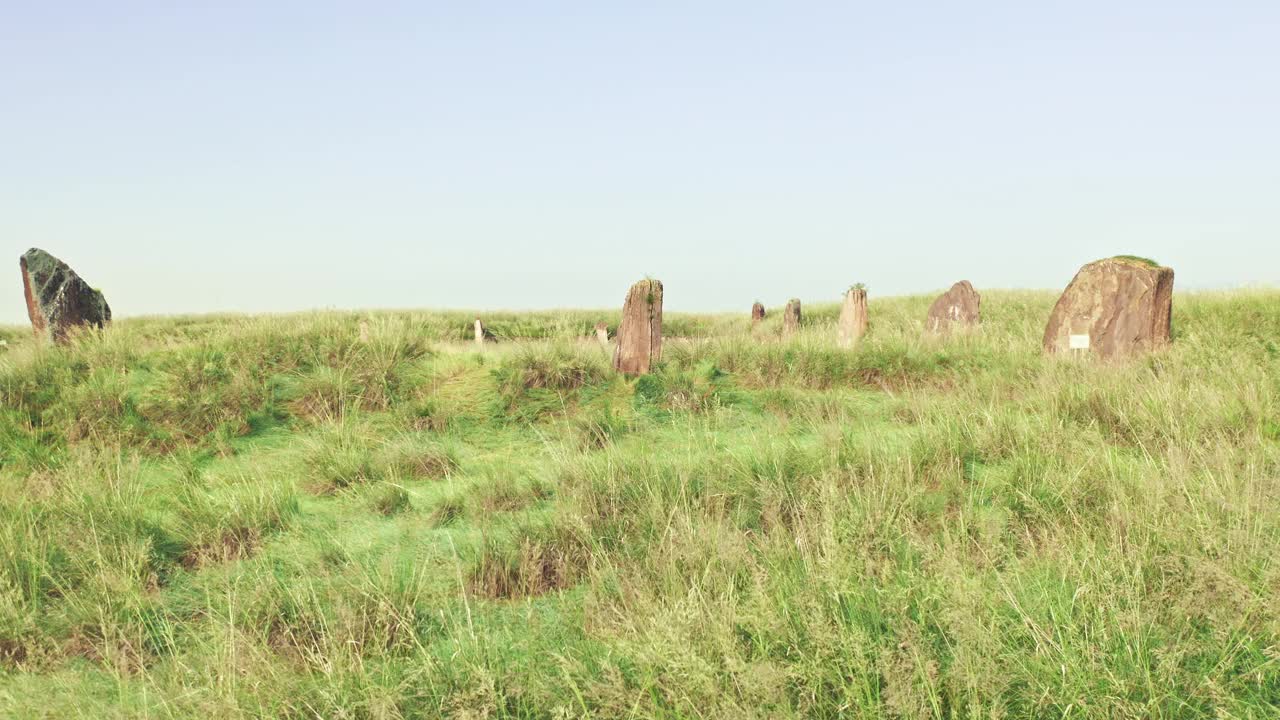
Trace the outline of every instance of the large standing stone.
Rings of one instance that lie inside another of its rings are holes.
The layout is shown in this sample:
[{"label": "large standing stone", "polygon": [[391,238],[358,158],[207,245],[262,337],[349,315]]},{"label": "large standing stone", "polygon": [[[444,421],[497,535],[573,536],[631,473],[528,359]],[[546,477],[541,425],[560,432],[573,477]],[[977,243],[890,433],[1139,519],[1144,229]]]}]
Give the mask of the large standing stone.
[{"label": "large standing stone", "polygon": [[607,323],[601,321],[596,324],[594,328],[596,338],[603,348],[608,348],[609,342],[608,328]]},{"label": "large standing stone", "polygon": [[1119,256],[1087,264],[1078,272],[1053,309],[1044,334],[1043,345],[1046,352],[1081,351],[1108,358],[1150,350],[1166,345],[1170,340],[1172,299],[1174,271],[1147,259],[1128,256]]},{"label": "large standing stone", "polygon": [[766,315],[765,307],[759,302],[755,302],[752,307],[751,315],[753,327],[757,325],[763,321]]},{"label": "large standing stone", "polygon": [[789,337],[798,331],[802,318],[801,301],[795,297],[789,300],[784,309],[782,332],[784,337]]},{"label": "large standing stone", "polygon": [[929,309],[926,321],[926,327],[929,331],[944,334],[948,333],[955,327],[972,327],[980,323],[980,308],[981,298],[970,282],[966,280],[955,284],[946,292],[937,298]]},{"label": "large standing stone", "polygon": [[32,248],[20,257],[20,264],[28,313],[36,336],[48,336],[57,342],[64,342],[73,328],[81,326],[104,327],[111,319],[111,311],[101,292],[92,288],[65,263],[40,249]]},{"label": "large standing stone", "polygon": [[613,358],[613,365],[616,370],[628,374],[641,374],[648,373],[653,362],[661,359],[662,339],[661,329],[662,319],[663,287],[658,280],[644,280],[632,285],[624,303],[621,322],[616,333],[616,345]]},{"label": "large standing stone", "polygon": [[855,286],[846,291],[838,322],[838,345],[843,348],[852,348],[867,331],[868,323],[867,295],[865,288]]}]

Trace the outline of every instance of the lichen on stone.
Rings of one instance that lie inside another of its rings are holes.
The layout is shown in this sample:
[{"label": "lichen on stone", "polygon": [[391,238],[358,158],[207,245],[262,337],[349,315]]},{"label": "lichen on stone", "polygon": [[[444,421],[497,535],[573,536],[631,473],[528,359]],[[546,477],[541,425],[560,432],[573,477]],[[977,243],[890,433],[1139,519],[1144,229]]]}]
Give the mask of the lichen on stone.
[{"label": "lichen on stone", "polygon": [[35,333],[39,336],[47,334],[55,341],[65,341],[73,328],[83,326],[102,328],[111,321],[111,311],[101,291],[90,286],[63,261],[38,248],[33,248],[21,256],[20,261],[29,316]]}]

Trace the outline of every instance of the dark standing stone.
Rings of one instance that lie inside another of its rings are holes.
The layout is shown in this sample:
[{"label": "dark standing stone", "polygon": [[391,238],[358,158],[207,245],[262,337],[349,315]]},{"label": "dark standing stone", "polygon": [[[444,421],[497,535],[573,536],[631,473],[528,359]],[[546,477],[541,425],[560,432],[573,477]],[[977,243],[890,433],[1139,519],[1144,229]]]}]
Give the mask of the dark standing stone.
[{"label": "dark standing stone", "polygon": [[955,284],[945,293],[937,298],[929,309],[926,321],[926,328],[932,332],[947,334],[955,327],[973,327],[980,323],[980,308],[981,298],[969,281],[965,280]]},{"label": "dark standing stone", "polygon": [[792,298],[787,304],[784,309],[782,333],[784,337],[790,336],[798,331],[802,318],[801,301],[796,298]]},{"label": "dark standing stone", "polygon": [[56,342],[65,342],[73,328],[87,326],[102,328],[111,321],[111,311],[101,292],[93,289],[65,263],[40,249],[32,248],[20,257],[25,297],[29,316],[36,336],[49,336]]},{"label": "dark standing stone", "polygon": [[765,308],[761,302],[755,302],[752,307],[751,315],[753,326],[757,325],[764,320],[766,313]]},{"label": "dark standing stone", "polygon": [[1044,351],[1051,353],[1077,351],[1110,358],[1148,351],[1167,345],[1170,341],[1172,297],[1174,277],[1173,270],[1146,259],[1129,256],[1121,256],[1089,263],[1078,272],[1053,309],[1043,337]]},{"label": "dark standing stone", "polygon": [[644,374],[650,371],[652,363],[661,359],[662,339],[661,329],[662,319],[663,287],[658,280],[644,280],[632,285],[624,303],[621,322],[616,333],[616,345],[612,364],[617,371],[627,374]]}]

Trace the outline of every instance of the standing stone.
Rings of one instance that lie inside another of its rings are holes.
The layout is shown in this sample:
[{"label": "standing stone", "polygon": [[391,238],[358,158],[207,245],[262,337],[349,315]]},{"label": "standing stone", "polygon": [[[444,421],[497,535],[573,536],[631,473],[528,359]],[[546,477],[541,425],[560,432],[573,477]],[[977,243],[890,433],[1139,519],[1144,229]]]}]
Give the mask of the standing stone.
[{"label": "standing stone", "polygon": [[596,337],[602,347],[607,349],[609,344],[608,327],[605,322],[598,322],[594,328]]},{"label": "standing stone", "polygon": [[865,288],[855,286],[846,291],[838,322],[838,343],[841,348],[852,348],[867,331],[868,323],[867,295]]},{"label": "standing stone", "polygon": [[980,323],[980,308],[981,298],[969,281],[965,280],[955,284],[945,293],[937,298],[929,309],[926,321],[926,327],[929,331],[946,335],[955,327],[967,328],[975,326]]},{"label": "standing stone", "polygon": [[485,343],[498,343],[498,338],[489,327],[485,326],[481,319],[477,318],[474,323],[474,335],[475,343],[482,349]]},{"label": "standing stone", "polygon": [[761,302],[755,302],[752,307],[751,315],[753,327],[759,325],[764,320],[766,315],[765,308]]},{"label": "standing stone", "polygon": [[662,339],[661,330],[662,318],[663,286],[658,280],[643,280],[632,286],[624,303],[621,322],[616,333],[616,345],[613,358],[613,366],[617,371],[628,374],[644,374],[650,371],[652,363],[661,359]]},{"label": "standing stone", "polygon": [[1049,353],[1076,351],[1111,358],[1152,350],[1168,344],[1170,340],[1174,271],[1150,260],[1129,256],[1119,256],[1087,264],[1078,272],[1053,309],[1043,337],[1043,349]]},{"label": "standing stone", "polygon": [[784,309],[782,333],[784,337],[789,337],[798,331],[802,317],[801,304],[800,300],[796,298],[792,298],[788,302]]},{"label": "standing stone", "polygon": [[73,328],[83,326],[102,328],[111,321],[111,311],[101,292],[92,288],[65,263],[40,249],[32,248],[20,257],[20,265],[28,314],[35,334],[39,337],[48,336],[56,342],[65,342]]}]

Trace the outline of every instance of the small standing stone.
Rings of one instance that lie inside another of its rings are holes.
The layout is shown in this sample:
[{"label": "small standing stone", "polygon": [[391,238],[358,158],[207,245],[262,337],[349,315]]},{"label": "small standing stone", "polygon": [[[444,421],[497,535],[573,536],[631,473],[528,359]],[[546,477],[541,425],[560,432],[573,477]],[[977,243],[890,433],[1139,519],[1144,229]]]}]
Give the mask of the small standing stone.
[{"label": "small standing stone", "polygon": [[608,325],[604,322],[598,322],[595,326],[595,335],[602,347],[607,349],[609,344]]},{"label": "small standing stone", "polygon": [[858,286],[853,286],[846,292],[838,322],[838,343],[840,347],[848,349],[854,347],[867,330],[868,324],[867,294],[865,288]]},{"label": "small standing stone", "polygon": [[1120,256],[1088,263],[1078,272],[1054,307],[1045,330],[1043,346],[1047,353],[1078,351],[1110,358],[1148,351],[1167,345],[1170,341],[1174,271],[1150,260],[1131,256]]},{"label": "small standing stone", "polygon": [[661,327],[662,321],[663,287],[658,280],[644,280],[632,285],[624,303],[621,322],[616,333],[616,345],[613,358],[613,366],[617,371],[627,374],[644,374],[650,371],[652,363],[661,359],[662,341]]},{"label": "small standing stone", "polygon": [[477,346],[482,348],[487,343],[497,343],[498,339],[492,330],[484,324],[480,318],[477,318],[474,323],[474,336]]},{"label": "small standing stone", "polygon": [[752,307],[751,315],[753,327],[758,325],[765,319],[766,313],[765,308],[761,302],[755,302]]},{"label": "small standing stone", "polygon": [[802,318],[801,301],[796,298],[792,298],[788,302],[784,309],[782,332],[783,337],[788,337],[793,335],[798,331]]},{"label": "small standing stone", "polygon": [[92,288],[65,263],[41,249],[32,248],[20,257],[20,261],[26,305],[34,333],[39,337],[47,336],[60,343],[67,341],[71,329],[85,326],[102,328],[111,321],[111,311],[101,292]]},{"label": "small standing stone", "polygon": [[945,293],[937,298],[929,309],[926,321],[926,327],[929,331],[946,335],[955,327],[967,328],[975,326],[980,323],[980,310],[981,298],[970,282],[966,280],[955,284]]}]

